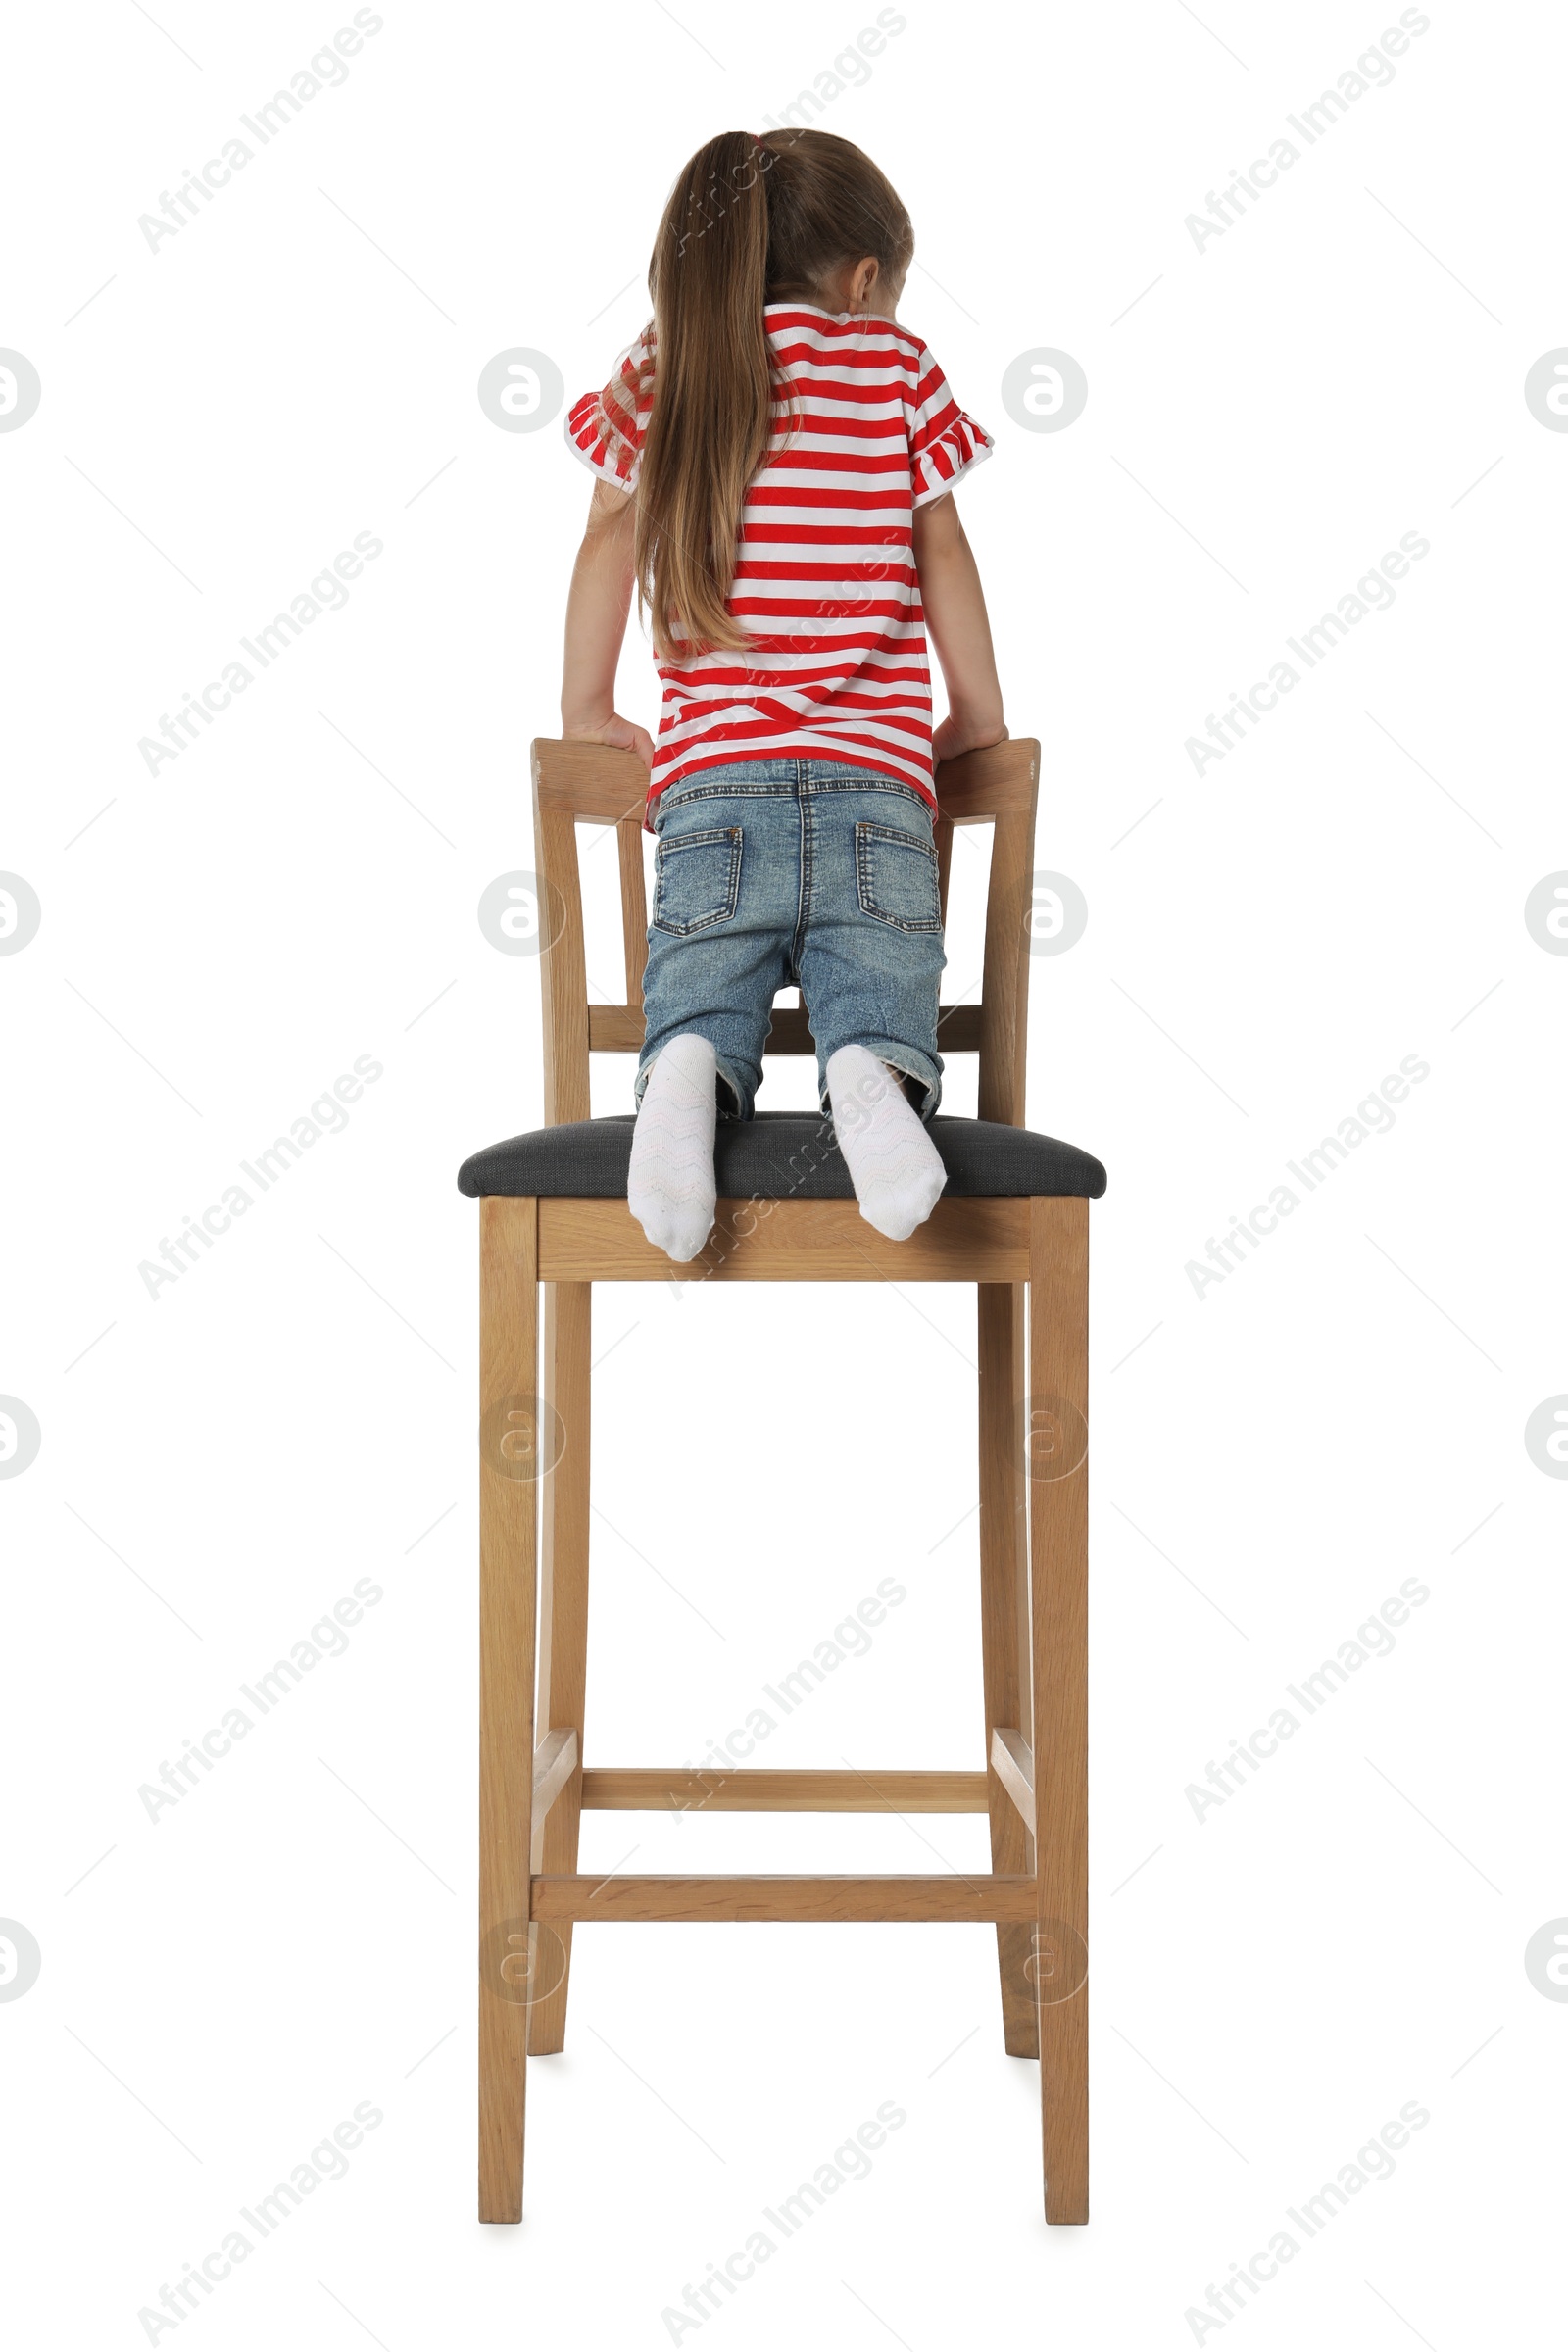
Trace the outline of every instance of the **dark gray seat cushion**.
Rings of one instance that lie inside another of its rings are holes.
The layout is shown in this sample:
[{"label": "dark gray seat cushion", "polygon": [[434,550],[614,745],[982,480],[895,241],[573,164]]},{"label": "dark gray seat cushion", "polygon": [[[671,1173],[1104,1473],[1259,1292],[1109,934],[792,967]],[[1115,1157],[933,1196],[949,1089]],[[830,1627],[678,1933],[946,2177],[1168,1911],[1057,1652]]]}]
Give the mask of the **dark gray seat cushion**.
[{"label": "dark gray seat cushion", "polygon": [[[634,1114],[618,1114],[531,1132],[490,1146],[466,1161],[458,1174],[459,1190],[468,1196],[625,1198]],[[1106,1171],[1097,1159],[1067,1144],[1028,1130],[992,1122],[937,1115],[928,1130],[948,1171],[947,1194],[961,1197],[1101,1196],[1106,1188]],[[719,1121],[715,1146],[717,1188],[721,1199],[852,1199],[854,1189],[829,1122],[818,1113],[760,1112],[750,1122]]]}]

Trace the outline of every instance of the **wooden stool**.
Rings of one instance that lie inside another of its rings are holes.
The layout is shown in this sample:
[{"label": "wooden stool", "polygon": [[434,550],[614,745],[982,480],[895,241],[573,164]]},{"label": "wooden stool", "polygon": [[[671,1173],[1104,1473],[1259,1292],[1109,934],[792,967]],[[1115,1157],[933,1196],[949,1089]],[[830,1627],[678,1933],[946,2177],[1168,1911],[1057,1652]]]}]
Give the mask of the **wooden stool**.
[{"label": "wooden stool", "polygon": [[[589,1117],[589,1051],[638,1052],[647,922],[641,839],[646,774],[634,755],[547,739],[532,746],[549,1126],[478,1153],[460,1171],[460,1189],[480,1198],[480,1869],[479,2209],[483,2221],[520,2220],[526,2057],[563,2048],[572,1926],[581,1921],[960,1921],[997,1923],[1005,2049],[1041,2061],[1046,2218],[1081,2224],[1088,2214],[1087,1982],[1087,1200],[1104,1191],[1104,1170],[1084,1152],[1022,1129],[1038,744],[1013,740],[942,765],[936,829],[945,917],[954,825],[994,824],[981,1004],[943,1012],[942,1052],[979,1052],[979,1118],[932,1123],[950,1184],[929,1220],[906,1243],[889,1243],[862,1220],[826,1119],[771,1114],[718,1128],[718,1223],[686,1281],[944,1281],[978,1285],[980,1537],[986,1769],[958,1772],[741,1769],[729,1773],[584,1768],[588,1552],[591,1284],[671,1279],[671,1261],[646,1241],[624,1203],[632,1120]],[[577,1876],[580,1811],[694,1805],[725,1810],[988,1812],[992,1875]],[[627,1004],[588,1004],[575,824],[617,826]],[[807,1008],[775,1010],[769,1052],[811,1054]]]}]

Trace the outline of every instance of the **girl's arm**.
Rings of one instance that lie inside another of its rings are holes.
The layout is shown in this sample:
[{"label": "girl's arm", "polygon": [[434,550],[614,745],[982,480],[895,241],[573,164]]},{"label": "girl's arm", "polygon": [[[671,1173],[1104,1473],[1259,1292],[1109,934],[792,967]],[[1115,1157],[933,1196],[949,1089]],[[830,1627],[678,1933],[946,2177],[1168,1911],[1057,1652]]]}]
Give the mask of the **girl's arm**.
[{"label": "girl's arm", "polygon": [[635,497],[601,479],[595,483],[587,526],[574,565],[566,610],[562,712],[564,736],[633,750],[649,768],[655,749],[648,731],[617,715],[613,707],[616,671],[634,584]]},{"label": "girl's arm", "polygon": [[1006,739],[1002,694],[983,593],[974,557],[959,520],[953,495],[949,494],[914,511],[913,551],[928,637],[936,650],[948,695],[949,710],[933,736],[933,757],[937,762]]}]

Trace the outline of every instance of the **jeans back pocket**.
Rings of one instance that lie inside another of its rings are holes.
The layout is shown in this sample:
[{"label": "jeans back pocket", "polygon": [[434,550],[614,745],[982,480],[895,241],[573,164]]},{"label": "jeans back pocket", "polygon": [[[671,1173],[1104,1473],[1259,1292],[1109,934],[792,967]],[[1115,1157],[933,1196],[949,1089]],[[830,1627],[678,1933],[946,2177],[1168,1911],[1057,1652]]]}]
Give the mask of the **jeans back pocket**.
[{"label": "jeans back pocket", "polygon": [[938,932],[942,929],[938,861],[935,848],[914,834],[863,820],[856,825],[858,900],[863,913],[906,931]]},{"label": "jeans back pocket", "polygon": [[730,920],[736,911],[742,854],[742,828],[714,827],[660,840],[656,853],[656,887],[652,921],[656,928],[679,937]]}]

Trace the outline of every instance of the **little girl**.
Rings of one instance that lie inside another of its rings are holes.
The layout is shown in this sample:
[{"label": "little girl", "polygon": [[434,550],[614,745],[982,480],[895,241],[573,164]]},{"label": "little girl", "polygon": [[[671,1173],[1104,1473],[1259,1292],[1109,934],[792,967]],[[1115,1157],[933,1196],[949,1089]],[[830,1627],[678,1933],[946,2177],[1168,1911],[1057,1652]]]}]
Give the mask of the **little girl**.
[{"label": "little girl", "polygon": [[[865,1219],[903,1241],[932,1212],[946,1173],[925,1127],[941,1100],[936,1029],[943,955],[932,763],[1004,739],[1002,699],[979,576],[950,492],[960,475],[991,453],[991,438],[957,407],[929,349],[895,318],[914,245],[910,220],[891,184],[858,147],[819,130],[718,135],[691,158],[669,197],[649,270],[654,317],[604,390],[583,395],[565,419],[568,442],[598,477],[568,598],[562,711],[564,736],[635,750],[651,769],[647,820],[658,841],[628,1203],[651,1241],[681,1262],[697,1256],[713,1223],[715,1116],[751,1117],[775,991],[798,984],[816,1047],[819,1088]],[[614,676],[635,581],[663,687],[658,742],[613,710]],[[950,711],[933,736],[926,632],[941,662]]]}]

